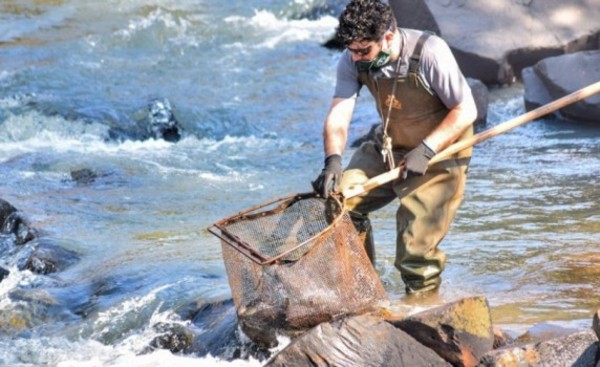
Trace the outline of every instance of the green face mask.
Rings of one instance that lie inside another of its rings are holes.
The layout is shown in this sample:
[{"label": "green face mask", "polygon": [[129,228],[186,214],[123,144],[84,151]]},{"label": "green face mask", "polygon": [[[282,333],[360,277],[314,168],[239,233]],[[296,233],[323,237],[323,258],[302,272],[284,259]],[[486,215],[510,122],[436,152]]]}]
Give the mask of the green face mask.
[{"label": "green face mask", "polygon": [[380,68],[389,62],[391,58],[391,52],[381,50],[372,60],[368,61],[357,61],[356,64],[360,72],[361,71],[367,71],[371,69],[376,69]]}]

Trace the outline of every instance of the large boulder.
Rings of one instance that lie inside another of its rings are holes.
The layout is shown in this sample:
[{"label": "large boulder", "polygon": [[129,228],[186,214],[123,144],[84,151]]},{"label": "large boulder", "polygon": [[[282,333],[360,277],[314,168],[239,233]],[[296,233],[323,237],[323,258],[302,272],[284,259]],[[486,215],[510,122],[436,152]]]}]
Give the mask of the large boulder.
[{"label": "large boulder", "polygon": [[488,85],[499,84],[509,84],[519,77],[522,69],[550,56],[600,48],[600,0],[549,0],[543,1],[521,0],[498,0],[478,1],[456,0],[389,0],[401,27],[432,30],[448,42],[464,74],[468,77],[478,79]]},{"label": "large boulder", "polygon": [[396,366],[400,367],[427,366],[451,366],[434,352],[421,344],[404,332],[377,316],[369,315],[362,315],[348,318],[341,321],[330,323],[323,323],[312,329],[296,339],[273,358],[267,365],[271,367],[278,366],[348,366],[367,367]]},{"label": "large boulder", "polygon": [[[592,83],[600,81],[600,50],[587,51],[547,58],[530,67],[524,69],[522,74],[525,87],[525,106],[528,111],[539,107],[584,87]],[[600,122],[600,93],[561,109],[556,113],[559,117],[566,120],[596,122]]]},{"label": "large boulder", "polygon": [[393,323],[420,342],[434,351],[454,366],[461,366],[472,367],[476,365],[482,356],[492,349],[494,341],[490,310],[487,301],[484,297],[471,297],[453,302],[418,313]]}]

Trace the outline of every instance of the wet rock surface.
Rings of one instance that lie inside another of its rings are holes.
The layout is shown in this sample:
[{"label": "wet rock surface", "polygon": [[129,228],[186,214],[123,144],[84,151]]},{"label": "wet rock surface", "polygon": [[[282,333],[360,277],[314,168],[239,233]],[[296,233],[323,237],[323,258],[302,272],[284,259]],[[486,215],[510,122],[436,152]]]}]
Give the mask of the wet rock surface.
[{"label": "wet rock surface", "polygon": [[340,322],[321,324],[296,339],[272,359],[266,366],[361,366],[451,366],[434,352],[421,344],[404,332],[379,317],[369,315],[353,316]]},{"label": "wet rock surface", "polygon": [[[391,308],[386,308],[373,313],[350,317],[330,323],[324,323],[295,338],[289,345],[271,359],[268,366],[328,366],[332,365],[357,366],[493,366],[497,367],[520,366],[595,366],[598,362],[599,341],[595,331],[591,329],[579,330],[547,330],[546,334],[532,330],[521,337],[514,339],[492,323],[487,300],[483,297],[469,297],[410,315],[406,315]],[[594,320],[594,329],[598,330],[598,313]],[[431,352],[438,356],[432,358]]]},{"label": "wet rock surface", "polygon": [[[525,106],[527,110],[532,110],[584,87],[594,82],[600,81],[600,50],[581,52],[544,59],[533,66],[523,69],[523,78],[525,86]],[[565,120],[589,122],[600,122],[600,95],[595,95],[559,110],[556,115]]]},{"label": "wet rock surface", "polygon": [[494,338],[489,306],[485,298],[481,297],[465,299],[438,307],[429,311],[422,312],[393,323],[396,326],[403,330],[424,345],[430,348],[455,366],[475,366],[482,356],[493,347]]},{"label": "wet rock surface", "polygon": [[[29,270],[35,273],[42,274],[48,274],[63,270],[79,261],[79,255],[75,252],[56,244],[49,238],[41,237],[38,231],[32,227],[24,215],[19,210],[6,200],[0,199],[0,256],[8,266],[15,266],[20,270]],[[8,273],[7,272],[0,280],[4,278]]]}]

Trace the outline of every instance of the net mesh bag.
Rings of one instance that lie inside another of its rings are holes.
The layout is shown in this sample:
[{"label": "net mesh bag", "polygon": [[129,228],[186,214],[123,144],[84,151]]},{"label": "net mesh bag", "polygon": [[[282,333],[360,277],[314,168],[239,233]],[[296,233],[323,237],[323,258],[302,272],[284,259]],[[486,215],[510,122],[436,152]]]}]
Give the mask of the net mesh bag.
[{"label": "net mesh bag", "polygon": [[245,334],[258,344],[269,347],[276,345],[276,333],[292,336],[313,326],[347,315],[361,313],[377,303],[387,299],[387,295],[370,261],[347,212],[338,198],[323,200],[312,194],[299,194],[278,199],[255,207],[215,223],[209,230],[222,239],[222,253],[240,325]]}]

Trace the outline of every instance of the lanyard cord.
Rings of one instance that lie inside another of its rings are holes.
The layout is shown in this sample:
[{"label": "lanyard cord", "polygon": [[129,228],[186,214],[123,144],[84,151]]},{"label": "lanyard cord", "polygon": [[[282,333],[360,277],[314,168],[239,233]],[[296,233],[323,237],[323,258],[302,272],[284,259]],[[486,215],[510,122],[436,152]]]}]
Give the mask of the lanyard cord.
[{"label": "lanyard cord", "polygon": [[396,98],[397,83],[401,61],[401,58],[399,54],[395,71],[391,97],[390,96],[387,115],[383,124],[383,144],[381,153],[384,163],[388,163],[390,170],[395,168],[395,164],[392,149],[392,141],[391,137],[387,133],[391,113],[393,104]]}]

